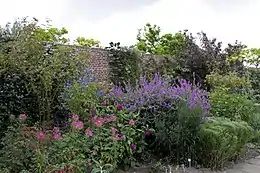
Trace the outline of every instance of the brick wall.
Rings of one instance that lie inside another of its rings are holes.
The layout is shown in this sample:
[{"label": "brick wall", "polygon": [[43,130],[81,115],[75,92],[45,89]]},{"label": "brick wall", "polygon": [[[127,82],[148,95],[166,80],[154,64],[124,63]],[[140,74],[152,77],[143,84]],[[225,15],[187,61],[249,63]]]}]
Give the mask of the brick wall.
[{"label": "brick wall", "polygon": [[[103,82],[104,81],[109,82],[109,70],[110,72],[108,61],[109,51],[105,49],[97,48],[82,48],[82,47],[78,49],[80,49],[86,51],[91,59],[91,68],[93,72],[96,79],[101,82],[102,81]],[[160,56],[156,55],[146,54],[140,54],[140,60],[141,58],[140,64],[141,72],[144,73],[149,70],[157,72],[158,71],[162,70],[163,67],[165,62],[165,57]]]}]

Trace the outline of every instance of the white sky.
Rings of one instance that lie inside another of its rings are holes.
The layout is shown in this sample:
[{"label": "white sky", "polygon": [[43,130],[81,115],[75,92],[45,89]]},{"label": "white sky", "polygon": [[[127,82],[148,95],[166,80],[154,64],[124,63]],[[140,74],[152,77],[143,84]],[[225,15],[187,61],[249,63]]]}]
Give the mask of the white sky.
[{"label": "white sky", "polygon": [[[154,3],[148,4],[136,9],[124,11],[113,11],[113,13],[98,20],[92,20],[82,14],[77,14],[77,4],[71,5],[77,1],[69,0],[2,0],[0,14],[0,25],[4,25],[9,21],[14,21],[14,18],[28,16],[35,17],[39,19],[51,18],[53,25],[58,27],[65,26],[69,31],[69,36],[73,39],[79,36],[83,36],[89,38],[99,39],[104,46],[108,46],[108,43],[112,41],[118,41],[125,45],[130,45],[136,42],[137,29],[141,28],[148,22],[159,25],[164,33],[169,32],[173,33],[182,30],[187,29],[194,34],[201,31],[206,32],[209,37],[215,37],[220,41],[233,43],[236,39],[246,44],[250,47],[260,47],[260,27],[259,23],[260,15],[260,0],[158,0]],[[97,13],[102,13],[102,8],[96,10]]]}]

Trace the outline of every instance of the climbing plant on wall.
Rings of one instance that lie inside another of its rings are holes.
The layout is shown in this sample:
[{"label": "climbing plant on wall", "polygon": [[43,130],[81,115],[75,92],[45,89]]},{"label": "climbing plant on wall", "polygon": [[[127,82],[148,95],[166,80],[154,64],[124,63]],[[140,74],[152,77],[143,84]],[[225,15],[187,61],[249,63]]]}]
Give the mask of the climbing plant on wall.
[{"label": "climbing plant on wall", "polygon": [[110,80],[116,85],[124,85],[125,82],[130,82],[133,84],[135,83],[135,79],[138,78],[139,74],[139,57],[138,52],[134,49],[133,48],[121,47],[119,42],[115,43],[111,42],[109,47],[105,47],[109,52],[108,60],[110,69]]}]

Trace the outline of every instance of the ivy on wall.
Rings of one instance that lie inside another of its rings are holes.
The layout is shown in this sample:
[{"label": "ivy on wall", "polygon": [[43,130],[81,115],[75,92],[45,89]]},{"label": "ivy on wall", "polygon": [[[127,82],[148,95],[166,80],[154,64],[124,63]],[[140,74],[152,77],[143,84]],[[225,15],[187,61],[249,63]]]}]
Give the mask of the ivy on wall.
[{"label": "ivy on wall", "polygon": [[140,72],[139,71],[139,63],[140,57],[137,52],[132,48],[122,47],[121,48],[120,43],[115,43],[111,42],[109,47],[105,48],[109,51],[108,61],[110,70],[110,80],[116,85],[124,85],[124,83],[129,82],[133,84],[135,84],[135,80],[139,77]]}]

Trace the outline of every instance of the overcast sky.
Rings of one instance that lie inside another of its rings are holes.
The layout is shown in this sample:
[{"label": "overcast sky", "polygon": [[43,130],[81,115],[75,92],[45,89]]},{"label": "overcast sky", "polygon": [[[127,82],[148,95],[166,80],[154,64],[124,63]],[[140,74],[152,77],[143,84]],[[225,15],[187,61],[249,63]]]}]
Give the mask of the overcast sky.
[{"label": "overcast sky", "polygon": [[51,19],[53,25],[58,27],[65,26],[69,31],[69,35],[71,39],[81,36],[100,40],[103,45],[107,46],[110,41],[118,41],[125,45],[130,45],[136,43],[136,38],[137,30],[142,27],[148,22],[159,25],[164,33],[169,32],[174,33],[180,30],[188,29],[192,33],[203,31],[207,33],[209,37],[215,37],[219,40],[225,43],[234,42],[236,39],[246,44],[250,47],[260,47],[260,26],[259,22],[260,16],[260,0],[2,0],[0,14],[0,24],[3,25],[10,21],[14,21],[14,18],[28,16],[35,17],[44,21],[45,17]]}]

